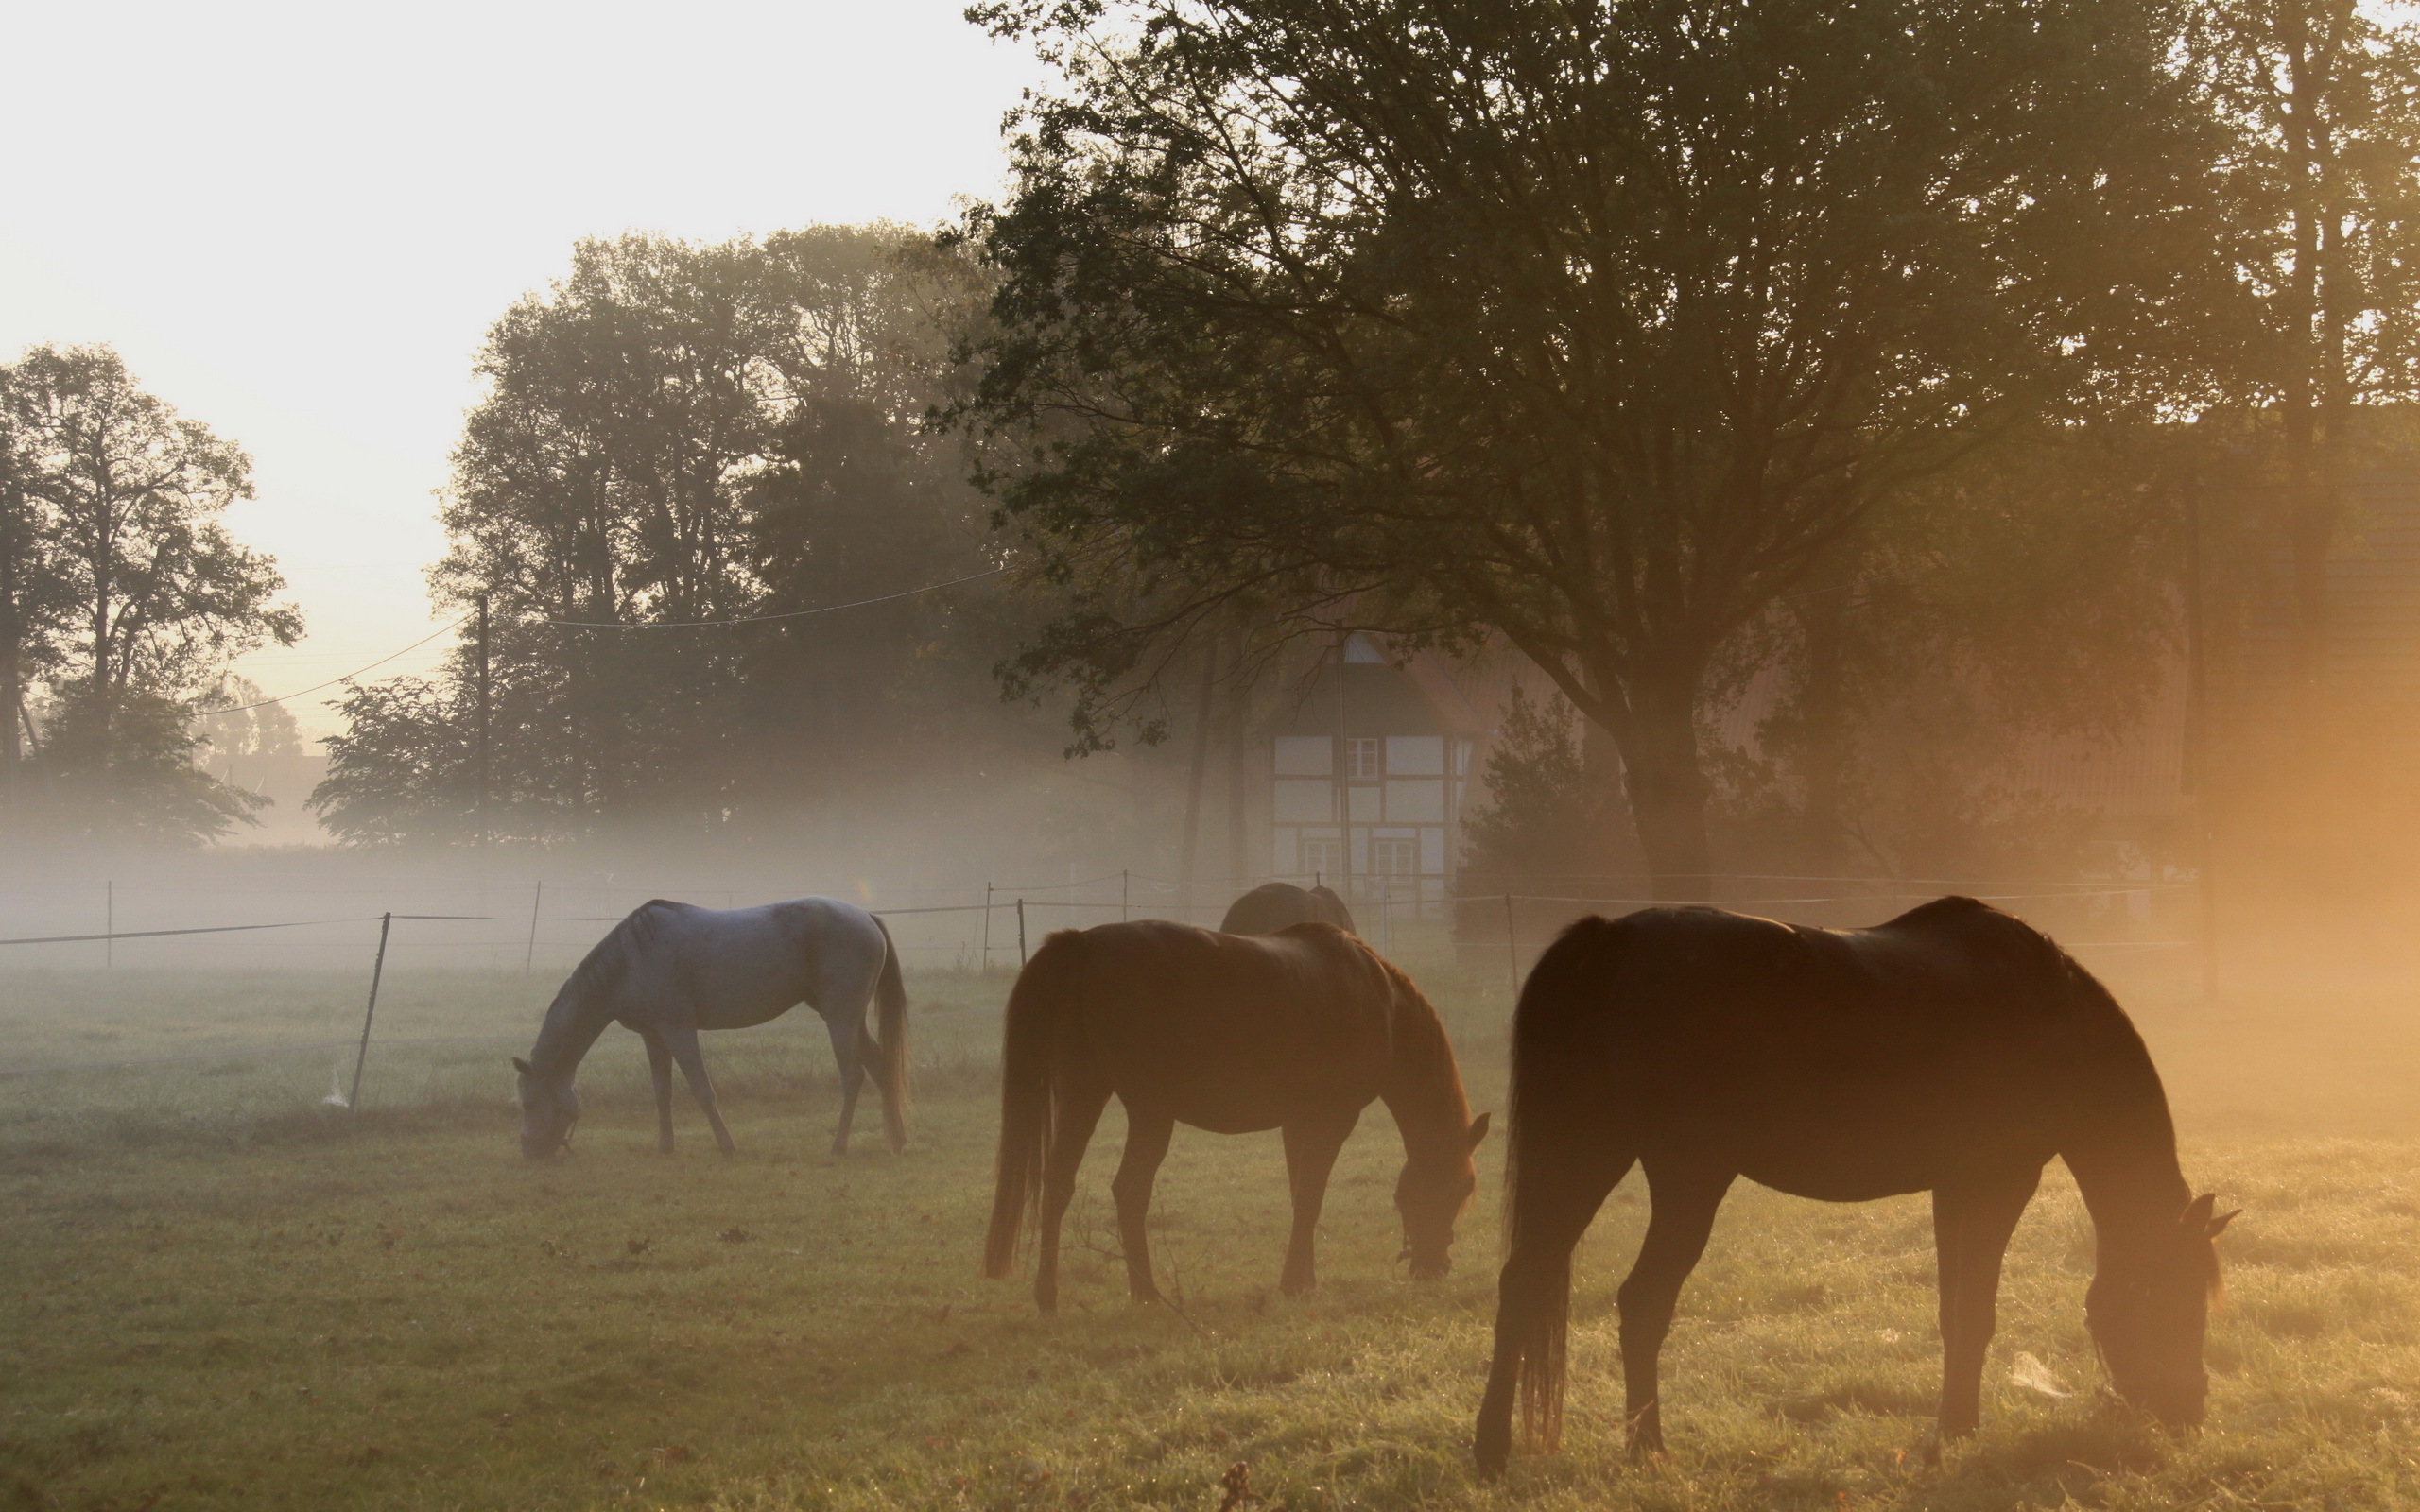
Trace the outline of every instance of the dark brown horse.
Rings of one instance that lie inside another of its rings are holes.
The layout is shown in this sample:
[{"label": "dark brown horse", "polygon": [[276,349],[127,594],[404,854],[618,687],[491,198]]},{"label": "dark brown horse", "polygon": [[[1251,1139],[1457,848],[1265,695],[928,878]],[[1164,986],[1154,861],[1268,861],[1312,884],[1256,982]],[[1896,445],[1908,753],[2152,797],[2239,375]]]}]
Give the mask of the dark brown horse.
[{"label": "dark brown horse", "polygon": [[2095,1224],[2099,1263],[2085,1301],[2090,1331],[2119,1394],[2171,1425],[2200,1421],[2207,1390],[2201,1346],[2219,1271],[2213,1239],[2227,1223],[2181,1176],[2165,1092],[2141,1039],[2105,988],[2042,934],[1975,900],[1947,897],[1867,931],[1796,927],[1709,908],[1660,909],[1576,922],[1543,954],[1525,986],[1514,1018],[1507,1243],[1493,1360],[1475,1444],[1483,1475],[1504,1469],[1517,1389],[1528,1436],[1550,1452],[1558,1435],[1572,1249],[1605,1197],[1635,1163],[1645,1168],[1652,1210],[1639,1255],[1617,1295],[1631,1452],[1662,1449],[1656,1363],[1683,1281],[1701,1255],[1721,1197],[1739,1176],[1793,1194],[1838,1202],[1931,1192],[1945,1365],[1938,1424],[1945,1438],[1973,1434],[2004,1250],[2048,1160],[2065,1159]]},{"label": "dark brown horse", "polygon": [[1141,920],[1050,935],[1016,980],[1007,1009],[997,1183],[982,1268],[994,1280],[1011,1273],[1023,1223],[1038,1215],[1041,1244],[1034,1296],[1046,1314],[1056,1310],[1060,1228],[1087,1144],[1111,1096],[1122,1102],[1129,1125],[1123,1159],[1112,1183],[1132,1297],[1157,1301],[1145,1225],[1154,1177],[1178,1122],[1223,1134],[1281,1130],[1291,1189],[1294,1220],[1280,1287],[1294,1296],[1314,1286],[1314,1233],[1332,1166],[1365,1107],[1382,1099],[1395,1117],[1407,1152],[1395,1196],[1414,1278],[1445,1275],[1454,1223],[1476,1187],[1472,1152],[1486,1131],[1487,1116],[1472,1121],[1452,1047],[1433,1008],[1408,977],[1357,938],[1326,923],[1302,924],[1270,936],[1239,937],[1167,921]]},{"label": "dark brown horse", "polygon": [[1322,885],[1307,889],[1282,881],[1262,884],[1237,898],[1227,910],[1219,931],[1232,935],[1271,935],[1299,922],[1329,922],[1350,934],[1358,932],[1345,902],[1334,890]]}]

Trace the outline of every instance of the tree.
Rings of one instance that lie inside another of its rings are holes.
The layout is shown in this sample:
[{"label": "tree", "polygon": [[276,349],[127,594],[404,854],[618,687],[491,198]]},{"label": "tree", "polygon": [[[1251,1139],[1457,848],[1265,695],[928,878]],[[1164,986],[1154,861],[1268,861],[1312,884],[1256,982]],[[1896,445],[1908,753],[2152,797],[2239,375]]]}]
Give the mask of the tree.
[{"label": "tree", "polygon": [[1724,647],[1795,589],[1879,501],[1952,463],[1992,435],[2109,392],[2207,266],[2195,103],[2169,65],[2177,20],[2159,3],[1724,2],[1150,0],[1115,34],[1098,5],[1030,2],[980,8],[995,33],[1035,37],[1064,72],[1065,93],[1034,104],[1013,144],[1013,196],[961,230],[1000,278],[988,332],[968,345],[980,385],[957,416],[998,451],[987,479],[1059,576],[1087,595],[1015,669],[1074,683],[1092,729],[1166,659],[1148,648],[1200,631],[1236,593],[1281,603],[1305,634],[1356,625],[1449,647],[1493,629],[1530,658],[1618,748],[1638,838],[1666,895],[1704,895],[1707,782],[1697,730]]},{"label": "tree", "polygon": [[26,743],[34,733],[28,694],[58,662],[61,639],[75,606],[73,587],[56,556],[46,549],[47,514],[31,488],[34,462],[21,428],[14,423],[16,376],[11,369],[0,366],[0,812],[13,816],[19,798]]},{"label": "tree", "polygon": [[18,698],[35,675],[51,692],[33,763],[75,813],[51,812],[48,818],[74,831],[189,842],[218,835],[259,805],[190,768],[199,739],[185,729],[194,699],[230,659],[268,641],[291,645],[302,633],[300,613],[272,600],[284,584],[271,560],[236,543],[216,519],[233,500],[251,496],[250,462],[241,451],[140,388],[111,349],[41,347],[29,351],[6,372],[6,549],[10,668]]},{"label": "tree", "polygon": [[1009,611],[981,584],[822,614],[824,609],[981,574],[995,565],[984,500],[964,483],[958,444],[924,431],[924,413],[948,395],[947,324],[972,302],[973,269],[895,227],[813,229],[710,246],[641,235],[579,244],[567,277],[499,318],[479,359],[487,392],[468,420],[442,516],[453,544],[431,576],[437,597],[460,610],[486,594],[492,628],[488,814],[464,752],[475,753],[473,648],[466,643],[437,680],[399,679],[351,692],[342,706],[353,722],[312,804],[349,840],[463,842],[484,833],[551,842],[647,824],[691,836],[759,836],[855,779],[896,769],[904,747],[957,720],[987,676],[994,626]]},{"label": "tree", "polygon": [[2223,163],[2234,262],[2251,307],[2213,374],[2219,404],[2273,417],[2276,474],[2294,575],[2294,677],[2306,705],[2327,654],[2328,631],[2326,557],[2342,525],[2347,468],[2365,439],[2359,421],[2364,406],[2407,404],[2420,395],[2420,29],[2390,25],[2348,0],[2209,0],[2196,11],[2192,46],[2209,92],[2235,132]]}]

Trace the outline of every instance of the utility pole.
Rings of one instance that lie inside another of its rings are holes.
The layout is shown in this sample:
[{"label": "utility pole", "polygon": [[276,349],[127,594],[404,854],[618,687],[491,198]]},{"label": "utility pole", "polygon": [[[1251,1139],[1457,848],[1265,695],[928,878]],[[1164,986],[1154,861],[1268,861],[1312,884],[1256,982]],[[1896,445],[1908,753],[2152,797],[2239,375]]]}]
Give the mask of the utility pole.
[{"label": "utility pole", "polygon": [[477,711],[476,797],[478,843],[483,849],[488,842],[490,830],[491,754],[491,725],[492,704],[490,640],[490,595],[484,592],[477,595],[476,670]]}]

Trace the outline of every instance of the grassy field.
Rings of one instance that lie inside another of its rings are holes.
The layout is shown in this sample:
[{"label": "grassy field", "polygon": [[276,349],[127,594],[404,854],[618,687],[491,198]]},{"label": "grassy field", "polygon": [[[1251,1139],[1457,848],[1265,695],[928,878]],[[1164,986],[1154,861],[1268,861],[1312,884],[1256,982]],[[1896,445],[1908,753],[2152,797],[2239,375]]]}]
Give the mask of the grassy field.
[{"label": "grassy field", "polygon": [[[1493,1170],[1443,1284],[1401,1280],[1389,1194],[1399,1150],[1380,1109],[1348,1146],[1323,1228],[1321,1292],[1300,1302],[1274,1293],[1286,1218],[1278,1142],[1181,1133],[1160,1184],[1158,1255],[1184,1314],[1126,1304],[1104,1189],[1120,1136],[1113,1111],[1085,1173],[1062,1318],[1038,1320],[1023,1285],[975,1279],[994,1129],[989,1060],[1005,978],[918,977],[920,1098],[908,1154],[822,1155],[836,1097],[815,1022],[708,1040],[741,1153],[722,1160],[684,1100],[680,1155],[656,1158],[640,1057],[616,1034],[582,1078],[587,1115],[571,1159],[533,1167],[516,1158],[503,1057],[525,1040],[548,983],[410,972],[390,983],[358,1113],[319,1102],[351,1069],[361,983],[301,973],[179,978],[124,972],[0,976],[0,1508],[626,1507],[1219,1508],[1227,1467],[1242,1463],[1263,1508],[2392,1507],[2420,1505],[2420,1028],[2410,1002],[2372,993],[2139,1012],[2175,1088],[2193,1177],[2250,1210],[2226,1238],[2231,1303],[2213,1327],[2211,1427],[2171,1440],[2106,1403],[2081,1322],[2090,1228],[2056,1172],[2015,1240],[1979,1440],[1924,1463],[1936,1370],[1928,1218],[1920,1199],[1834,1209],[1742,1187],[1728,1205],[1667,1353],[1668,1460],[1635,1470],[1620,1462],[1612,1297],[1644,1217],[1634,1188],[1617,1194],[1582,1254],[1570,1436],[1561,1456],[1519,1459],[1501,1486],[1478,1486],[1466,1452],[1492,1310]],[[1478,1106],[1500,1105],[1502,987],[1421,961],[1461,1040]],[[2064,1396],[2022,1383],[2028,1355]]]}]

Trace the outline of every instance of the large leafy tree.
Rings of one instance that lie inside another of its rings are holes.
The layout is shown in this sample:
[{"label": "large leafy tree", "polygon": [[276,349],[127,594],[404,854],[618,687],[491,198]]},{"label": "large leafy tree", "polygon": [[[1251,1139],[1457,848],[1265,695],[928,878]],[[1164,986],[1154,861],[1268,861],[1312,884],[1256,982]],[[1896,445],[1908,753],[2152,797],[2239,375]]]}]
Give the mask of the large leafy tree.
[{"label": "large leafy tree", "polygon": [[1001,279],[988,332],[969,345],[981,384],[959,416],[999,450],[990,483],[1085,603],[1028,650],[1020,671],[1076,682],[1096,740],[1169,638],[1199,633],[1236,594],[1277,605],[1299,632],[1363,626],[1442,644],[1493,632],[1525,652],[1618,748],[1638,840],[1668,895],[1703,895],[1709,865],[1700,717],[1722,677],[1723,654],[1891,497],[2009,427],[2123,397],[2160,321],[2201,292],[2208,260],[2195,96],[2170,68],[2179,18],[2157,0],[1154,0],[1128,9],[1037,0],[979,8],[993,30],[1033,37],[1063,69],[1063,91],[1032,106],[1015,141],[1013,195],[963,229]]},{"label": "large leafy tree", "polygon": [[192,766],[200,740],[186,728],[194,702],[233,657],[269,641],[290,645],[302,632],[299,612],[274,600],[284,584],[271,560],[236,543],[218,519],[232,502],[251,495],[250,461],[241,451],[138,387],[115,352],[105,347],[35,347],[7,370],[5,428],[9,470],[6,521],[11,667],[21,695],[28,674],[40,673],[50,693],[32,760],[62,804],[45,804],[45,821],[91,833],[193,842],[221,833],[260,805]]},{"label": "large leafy tree", "polygon": [[483,795],[473,646],[467,642],[439,679],[396,679],[354,691],[342,705],[351,724],[312,802],[337,833],[358,841],[572,838],[641,824],[695,835],[771,833],[769,824],[897,757],[914,730],[961,708],[984,674],[956,651],[959,628],[999,611],[976,587],[821,615],[824,608],[980,573],[992,564],[985,501],[963,482],[958,445],[925,433],[923,415],[946,396],[948,330],[972,301],[973,270],[898,228],[820,228],[710,246],[640,235],[580,244],[565,279],[514,305],[493,327],[478,365],[488,391],[468,420],[442,516],[453,545],[431,577],[438,597],[459,611],[489,598],[491,699]]}]

